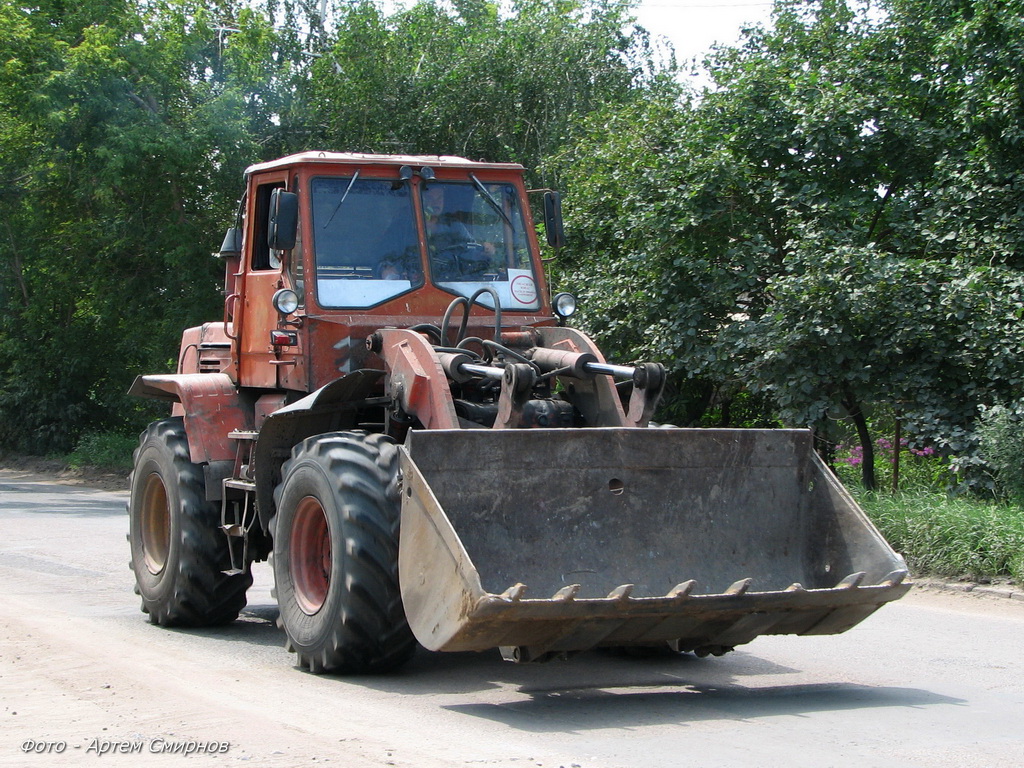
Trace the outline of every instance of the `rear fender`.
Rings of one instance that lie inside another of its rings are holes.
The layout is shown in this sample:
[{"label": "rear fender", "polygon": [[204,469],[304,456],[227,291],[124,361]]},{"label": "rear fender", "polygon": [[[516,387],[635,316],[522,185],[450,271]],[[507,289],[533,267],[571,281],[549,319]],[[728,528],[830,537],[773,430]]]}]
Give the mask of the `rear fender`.
[{"label": "rear fender", "polygon": [[235,461],[235,445],[226,437],[231,431],[253,429],[250,409],[243,408],[238,391],[230,377],[222,373],[146,375],[138,377],[130,388],[128,394],[174,403],[173,415],[183,415],[192,463],[209,464],[220,461]]}]

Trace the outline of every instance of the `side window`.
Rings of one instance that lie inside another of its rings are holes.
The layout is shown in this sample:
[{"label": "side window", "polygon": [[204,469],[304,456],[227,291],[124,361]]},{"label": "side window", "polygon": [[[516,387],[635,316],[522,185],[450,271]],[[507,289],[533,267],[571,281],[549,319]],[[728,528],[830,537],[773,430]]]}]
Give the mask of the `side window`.
[{"label": "side window", "polygon": [[270,201],[270,196],[273,189],[285,187],[284,181],[266,184],[259,186],[256,193],[255,212],[254,240],[251,246],[251,264],[253,270],[265,270],[276,269],[280,267],[280,263],[272,253],[268,243],[268,225]]}]

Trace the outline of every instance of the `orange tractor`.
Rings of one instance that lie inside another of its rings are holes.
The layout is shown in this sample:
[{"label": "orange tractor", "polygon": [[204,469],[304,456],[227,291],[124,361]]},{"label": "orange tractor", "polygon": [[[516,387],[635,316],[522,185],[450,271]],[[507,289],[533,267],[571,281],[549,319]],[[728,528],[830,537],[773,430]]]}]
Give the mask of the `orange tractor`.
[{"label": "orange tractor", "polygon": [[[840,633],[907,591],[906,568],[815,454],[806,430],[654,429],[649,422],[665,381],[661,364],[609,365],[589,337],[565,325],[573,297],[549,297],[520,166],[441,157],[305,153],[250,167],[238,218],[220,250],[227,266],[224,319],[184,331],[176,374],[140,376],[131,393],[174,403],[171,417],[149,425],[136,452],[129,507],[131,556],[143,609],[160,626],[203,626],[233,621],[245,605],[252,563],[271,558],[285,644],[311,672],[375,672],[398,667],[420,645],[439,651],[499,649],[509,661],[539,661],[596,647],[667,646],[678,652],[721,654],[762,634]],[[558,196],[545,193],[545,230],[553,247],[562,239]]]}]

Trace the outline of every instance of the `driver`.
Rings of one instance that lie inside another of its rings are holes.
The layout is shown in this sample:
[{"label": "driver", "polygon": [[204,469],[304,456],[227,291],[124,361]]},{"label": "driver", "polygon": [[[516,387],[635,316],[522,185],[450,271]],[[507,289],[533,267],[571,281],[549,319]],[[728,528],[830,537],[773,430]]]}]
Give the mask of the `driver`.
[{"label": "driver", "polygon": [[489,266],[494,252],[494,243],[479,244],[475,241],[469,230],[459,218],[461,211],[458,206],[446,205],[445,187],[441,184],[434,184],[427,187],[422,193],[424,218],[431,266],[435,279],[452,280],[479,279]]}]

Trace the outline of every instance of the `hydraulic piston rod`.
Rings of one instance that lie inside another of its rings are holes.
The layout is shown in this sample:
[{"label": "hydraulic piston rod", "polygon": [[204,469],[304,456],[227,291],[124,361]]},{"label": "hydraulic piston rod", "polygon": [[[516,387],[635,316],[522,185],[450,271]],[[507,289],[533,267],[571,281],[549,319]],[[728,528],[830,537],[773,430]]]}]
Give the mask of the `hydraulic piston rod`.
[{"label": "hydraulic piston rod", "polygon": [[492,379],[499,380],[504,376],[504,369],[501,368],[469,363],[461,363],[458,367],[459,371],[464,373],[473,374]]},{"label": "hydraulic piston rod", "polygon": [[[636,368],[629,366],[595,363],[585,363],[583,368],[590,373],[609,375],[619,378],[633,378]],[[504,369],[496,367],[463,362],[458,367],[459,371],[497,380],[501,379],[504,374]]]},{"label": "hydraulic piston rod", "polygon": [[[659,392],[664,376],[663,367],[650,363],[637,366],[628,366],[600,363],[589,353],[575,353],[536,347],[531,353],[533,362],[546,372],[556,371],[580,378],[587,378],[597,375],[605,375],[627,380],[632,379],[641,389],[653,385]],[[500,381],[506,374],[507,368],[476,363],[467,354],[442,352],[437,355],[448,376],[455,380],[466,381],[474,375]]]},{"label": "hydraulic piston rod", "polygon": [[628,379],[633,378],[636,369],[631,366],[625,366],[592,362],[586,362],[583,367],[586,371],[597,374],[604,374],[619,378]]}]

